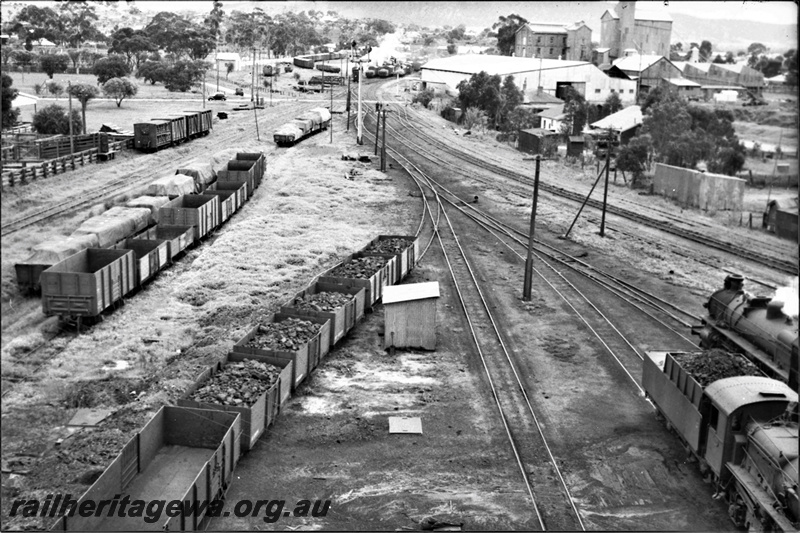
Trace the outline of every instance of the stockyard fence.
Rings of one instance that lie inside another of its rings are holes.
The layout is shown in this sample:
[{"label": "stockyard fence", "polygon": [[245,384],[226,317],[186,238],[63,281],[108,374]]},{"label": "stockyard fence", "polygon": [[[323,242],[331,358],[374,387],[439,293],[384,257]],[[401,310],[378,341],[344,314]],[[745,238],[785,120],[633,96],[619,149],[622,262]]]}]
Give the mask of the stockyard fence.
[{"label": "stockyard fence", "polygon": [[68,171],[110,156],[125,147],[130,147],[133,139],[126,136],[117,136],[101,133],[73,136],[72,147],[69,136],[59,135],[42,135],[23,131],[23,132],[2,133],[2,188],[9,187]]}]

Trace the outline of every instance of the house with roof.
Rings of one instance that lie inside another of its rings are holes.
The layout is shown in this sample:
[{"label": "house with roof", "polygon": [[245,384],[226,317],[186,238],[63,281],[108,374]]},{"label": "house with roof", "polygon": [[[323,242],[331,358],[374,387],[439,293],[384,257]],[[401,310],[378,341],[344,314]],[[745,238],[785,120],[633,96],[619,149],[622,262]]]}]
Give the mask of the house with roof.
[{"label": "house with roof", "polygon": [[607,48],[611,60],[622,57],[625,49],[636,49],[641,54],[668,56],[670,49],[672,26],[672,18],[663,8],[657,7],[643,6],[634,1],[621,1],[611,10],[606,10],[601,18],[601,35],[600,48]]},{"label": "house with roof", "polygon": [[515,83],[527,98],[534,93],[542,93],[562,99],[570,86],[590,102],[601,103],[613,92],[617,93],[624,104],[634,103],[636,82],[628,79],[610,78],[594,65],[588,62],[502,56],[466,54],[433,59],[422,66],[420,76],[424,88],[429,88],[443,92],[453,92],[461,81],[468,81],[473,75],[484,71],[491,76],[498,75],[502,80],[513,75]]},{"label": "house with roof", "polygon": [[515,42],[514,55],[518,57],[556,59],[560,59],[576,61],[589,61],[591,57],[591,37],[592,31],[582,20],[571,24],[529,23],[524,25],[518,29],[515,35]]},{"label": "house with roof", "polygon": [[643,116],[640,105],[632,105],[591,124],[586,133],[595,137],[599,137],[605,135],[609,130],[615,134],[620,144],[627,144],[631,138],[636,135],[643,122]]},{"label": "house with roof", "polygon": [[664,79],[671,79],[683,77],[681,70],[665,57],[657,55],[644,55],[635,54],[616,59],[606,71],[608,77],[625,79],[634,81],[638,84],[640,92],[646,94],[650,89],[661,86]]},{"label": "house with roof", "polygon": [[540,120],[540,129],[561,134],[565,126],[567,117],[564,104],[560,104],[562,105],[554,106],[541,112],[536,115]]}]

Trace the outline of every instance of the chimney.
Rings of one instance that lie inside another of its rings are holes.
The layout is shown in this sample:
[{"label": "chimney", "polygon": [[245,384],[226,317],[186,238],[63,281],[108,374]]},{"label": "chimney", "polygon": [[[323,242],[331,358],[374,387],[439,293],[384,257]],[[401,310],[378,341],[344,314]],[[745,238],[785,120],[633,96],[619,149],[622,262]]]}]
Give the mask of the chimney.
[{"label": "chimney", "polygon": [[732,290],[736,292],[743,291],[743,286],[744,280],[743,276],[736,274],[731,274],[725,278],[724,285],[724,289]]}]

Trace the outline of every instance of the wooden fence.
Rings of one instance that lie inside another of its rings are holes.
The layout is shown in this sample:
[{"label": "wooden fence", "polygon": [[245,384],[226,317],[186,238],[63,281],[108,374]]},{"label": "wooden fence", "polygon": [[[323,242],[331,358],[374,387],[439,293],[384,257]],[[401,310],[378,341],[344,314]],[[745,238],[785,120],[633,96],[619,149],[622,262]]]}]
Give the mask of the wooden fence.
[{"label": "wooden fence", "polygon": [[[30,181],[73,170],[88,163],[97,162],[100,150],[97,146],[71,154],[64,155],[41,162],[3,160],[1,188],[12,187],[18,184],[24,184]],[[128,139],[108,143],[109,151],[117,151],[129,144]],[[69,152],[69,146],[66,151]]]}]

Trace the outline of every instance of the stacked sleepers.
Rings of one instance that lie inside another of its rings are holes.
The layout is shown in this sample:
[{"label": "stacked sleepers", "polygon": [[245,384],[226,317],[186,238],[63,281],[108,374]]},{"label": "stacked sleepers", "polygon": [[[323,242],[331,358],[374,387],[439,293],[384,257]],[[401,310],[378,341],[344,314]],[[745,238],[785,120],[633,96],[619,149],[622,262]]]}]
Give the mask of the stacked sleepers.
[{"label": "stacked sleepers", "polygon": [[134,250],[122,250],[90,248],[79,252],[43,271],[41,275],[42,305],[45,315],[64,315],[85,317],[96,316],[138,287],[137,279],[136,258]]},{"label": "stacked sleepers", "polygon": [[287,364],[285,368],[260,360],[231,353],[225,360],[218,362],[201,373],[182,399],[178,400],[178,406],[235,412],[242,416],[242,428],[241,449],[243,453],[253,448],[262,434],[276,419],[280,405],[280,394],[281,378],[286,379],[290,383],[292,370]]},{"label": "stacked sleepers", "polygon": [[[155,415],[123,448],[120,453],[78,501],[78,508],[83,509],[84,502],[93,502],[95,507],[100,502],[124,494],[131,502],[180,501],[200,504],[222,499],[233,480],[233,472],[240,458],[241,417],[238,413],[174,406],[163,406]],[[208,508],[204,506],[201,515],[185,513],[171,517],[165,512],[157,521],[150,523],[134,513],[78,513],[61,517],[50,529],[58,531],[140,531],[148,528],[153,531],[203,531],[209,523]]]},{"label": "stacked sleepers", "polygon": [[182,195],[166,204],[159,209],[159,222],[165,225],[191,226],[195,228],[194,242],[198,243],[220,225],[220,198],[215,195]]},{"label": "stacked sleepers", "polygon": [[330,320],[326,318],[310,317],[295,317],[277,312],[255,326],[233,346],[233,352],[245,355],[260,355],[293,361],[293,389],[300,385],[330,349]]}]

